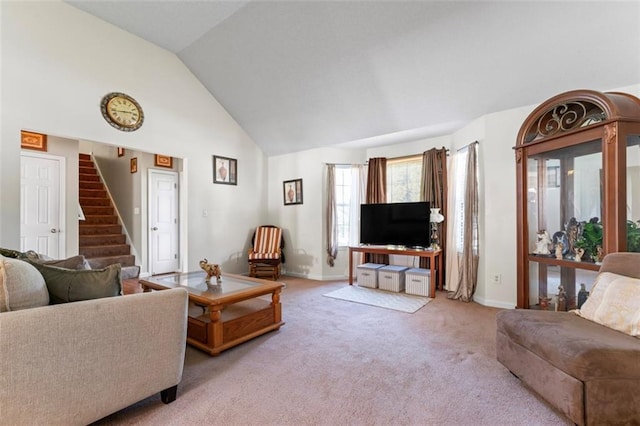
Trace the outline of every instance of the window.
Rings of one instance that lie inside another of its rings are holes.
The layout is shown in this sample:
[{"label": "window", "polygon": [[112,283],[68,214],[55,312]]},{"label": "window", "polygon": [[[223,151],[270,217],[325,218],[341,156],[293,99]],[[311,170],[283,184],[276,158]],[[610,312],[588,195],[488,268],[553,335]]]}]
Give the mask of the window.
[{"label": "window", "polygon": [[338,238],[338,246],[349,246],[350,230],[351,204],[352,184],[352,179],[351,166],[345,165],[336,165],[335,171],[336,217],[336,223]]},{"label": "window", "polygon": [[467,148],[465,148],[457,153],[455,160],[455,204],[454,211],[456,212],[454,225],[456,249],[459,254],[463,251],[464,241],[464,218],[466,175]]},{"label": "window", "polygon": [[391,203],[402,202],[416,202],[421,200],[422,157],[420,154],[415,156],[407,157],[396,159],[389,159],[387,162],[387,202]]}]

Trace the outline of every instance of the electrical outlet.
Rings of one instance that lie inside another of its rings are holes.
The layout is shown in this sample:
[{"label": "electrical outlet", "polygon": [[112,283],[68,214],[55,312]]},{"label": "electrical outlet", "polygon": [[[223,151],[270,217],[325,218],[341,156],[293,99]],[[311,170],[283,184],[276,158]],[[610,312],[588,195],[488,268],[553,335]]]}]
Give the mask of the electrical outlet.
[{"label": "electrical outlet", "polygon": [[492,275],[491,276],[491,281],[492,283],[497,285],[501,284],[501,274],[494,274]]}]

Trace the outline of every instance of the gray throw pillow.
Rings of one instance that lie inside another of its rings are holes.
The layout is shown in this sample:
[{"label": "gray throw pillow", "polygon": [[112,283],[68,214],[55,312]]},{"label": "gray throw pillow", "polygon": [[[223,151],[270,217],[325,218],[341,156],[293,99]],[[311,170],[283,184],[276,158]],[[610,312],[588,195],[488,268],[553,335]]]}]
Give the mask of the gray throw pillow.
[{"label": "gray throw pillow", "polygon": [[45,282],[42,276],[37,269],[28,263],[18,259],[0,256],[0,312],[4,312],[43,306],[49,305],[49,296]]},{"label": "gray throw pillow", "polygon": [[30,263],[37,263],[52,266],[57,266],[63,268],[77,270],[91,269],[91,267],[86,259],[83,255],[76,255],[66,259],[56,260],[46,260],[29,258],[24,260],[28,261]]},{"label": "gray throw pillow", "polygon": [[43,264],[33,263],[33,266],[43,275],[50,297],[50,303],[55,304],[117,296],[122,294],[121,273],[121,268],[120,264],[110,265],[102,269],[74,270],[53,266]]}]

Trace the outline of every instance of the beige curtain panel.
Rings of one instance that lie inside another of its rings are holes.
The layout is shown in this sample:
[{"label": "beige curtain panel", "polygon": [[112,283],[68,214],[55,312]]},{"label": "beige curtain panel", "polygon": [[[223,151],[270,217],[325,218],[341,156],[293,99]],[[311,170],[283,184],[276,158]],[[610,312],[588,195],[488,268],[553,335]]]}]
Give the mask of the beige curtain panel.
[{"label": "beige curtain panel", "polygon": [[[369,159],[368,164],[367,190],[366,193],[366,203],[370,204],[381,203],[385,203],[386,201],[387,164],[387,159],[382,157],[378,157]],[[382,264],[389,264],[389,255],[373,254],[366,254],[364,259],[368,262]]]},{"label": "beige curtain panel", "polygon": [[334,262],[337,257],[338,249],[338,238],[336,214],[335,179],[335,164],[328,164],[327,167],[327,225],[327,262],[329,266],[334,267]]}]

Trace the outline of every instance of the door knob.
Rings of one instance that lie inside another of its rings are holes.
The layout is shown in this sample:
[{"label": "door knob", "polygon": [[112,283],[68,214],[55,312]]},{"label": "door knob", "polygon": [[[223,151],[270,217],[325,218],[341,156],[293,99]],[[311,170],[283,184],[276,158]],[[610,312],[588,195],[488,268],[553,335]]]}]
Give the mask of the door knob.
[{"label": "door knob", "polygon": [[157,227],[153,227],[151,228],[153,231],[157,231],[159,229]]},{"label": "door knob", "polygon": [[58,231],[57,229],[53,228],[49,231],[52,233],[57,233]]}]

